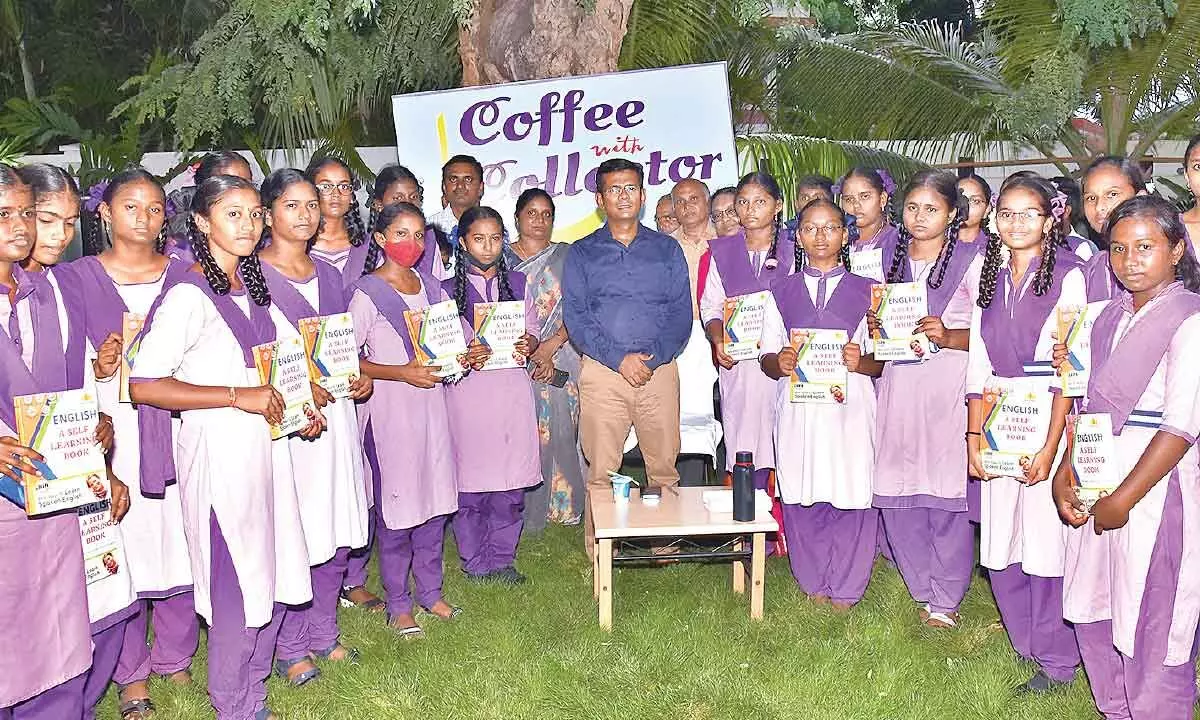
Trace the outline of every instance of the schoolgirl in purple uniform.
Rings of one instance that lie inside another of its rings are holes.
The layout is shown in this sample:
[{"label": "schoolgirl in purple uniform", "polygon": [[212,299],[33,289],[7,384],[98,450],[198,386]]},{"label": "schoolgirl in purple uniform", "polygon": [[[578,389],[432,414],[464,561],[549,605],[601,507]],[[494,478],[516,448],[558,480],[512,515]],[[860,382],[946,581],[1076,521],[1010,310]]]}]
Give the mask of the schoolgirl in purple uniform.
[{"label": "schoolgirl in purple uniform", "polygon": [[163,252],[170,258],[190,265],[195,260],[189,244],[188,222],[191,216],[192,199],[198,186],[210,177],[224,175],[239,177],[249,182],[254,179],[250,164],[244,156],[237,152],[229,150],[207,153],[195,166],[192,185],[176,189],[167,196],[166,210],[168,238]]},{"label": "schoolgirl in purple uniform", "polygon": [[[844,610],[861,600],[869,581],[876,550],[878,511],[871,506],[873,486],[876,402],[872,380],[882,369],[880,364],[862,354],[862,341],[866,334],[865,317],[870,305],[872,280],[848,273],[850,239],[845,212],[829,200],[812,200],[798,215],[798,242],[794,251],[795,274],[777,280],[772,287],[773,305],[769,305],[763,335],[761,365],[766,375],[776,381],[775,462],[791,568],[795,580],[811,600]],[[790,399],[790,378],[797,364],[797,352],[790,342],[791,329],[843,329],[850,340],[841,352],[849,373],[842,404],[793,403]]]},{"label": "schoolgirl in purple uniform", "polygon": [[[1200,269],[1186,247],[1186,235],[1175,208],[1163,199],[1143,195],[1121,203],[1108,215],[1105,236],[1111,267],[1121,287],[1113,299],[1088,306],[1097,313],[1090,329],[1092,369],[1081,412],[1108,414],[1112,424],[1114,457],[1119,486],[1085,511],[1076,494],[1069,459],[1059,464],[1052,490],[1060,516],[1073,528],[1068,537],[1064,598],[1064,617],[1074,623],[1080,651],[1098,710],[1107,718],[1182,720],[1192,718],[1196,694],[1197,626],[1200,614],[1200,558],[1194,551],[1200,519],[1200,466],[1195,441],[1200,432],[1200,373]],[[1058,344],[1054,350],[1055,362],[1064,362],[1067,348]]]},{"label": "schoolgirl in purple uniform", "polygon": [[[318,676],[311,656],[342,662],[356,658],[356,652],[340,645],[337,611],[351,549],[366,546],[368,503],[363,453],[355,402],[371,394],[371,377],[360,374],[351,385],[350,398],[336,399],[315,382],[311,389],[329,427],[315,440],[292,435],[286,442],[297,487],[314,598],[310,605],[286,609],[277,641],[276,668],[296,686]],[[273,303],[288,320],[276,328],[279,336],[298,336],[301,319],[334,315],[348,311],[341,275],[332,266],[309,257],[308,248],[316,236],[320,222],[318,189],[298,170],[287,168],[273,172],[262,182],[261,197],[266,212],[264,232],[258,257]]]},{"label": "schoolgirl in purple uniform", "polygon": [[972,174],[958,179],[958,190],[967,201],[968,215],[959,232],[959,242],[963,245],[974,246],[982,253],[991,235],[986,227],[992,208],[992,189],[985,179],[978,175]]},{"label": "schoolgirl in purple uniform", "polygon": [[[423,206],[423,188],[414,173],[403,165],[391,164],[381,169],[376,178],[371,194],[370,213],[367,228],[374,228],[379,212],[388,205],[404,202],[419,208]],[[440,281],[446,280],[453,276],[452,268],[453,248],[444,236],[434,232],[431,225],[426,237],[425,248],[416,268]]]},{"label": "schoolgirl in purple uniform", "polygon": [[[76,513],[68,512],[29,518],[22,507],[0,498],[0,532],[6,539],[0,546],[0,608],[0,633],[5,639],[4,652],[0,653],[0,716],[8,720],[53,720],[80,717],[84,711],[84,688],[92,653],[82,547]],[[21,469],[42,456],[17,441],[14,398],[20,395],[80,388],[85,373],[83,348],[68,356],[64,334],[65,313],[44,274],[26,272],[19,266],[32,252],[36,239],[34,193],[9,166],[0,164],[0,283],[6,291],[0,295],[0,329],[0,454],[0,473],[17,483],[22,481]]]},{"label": "schoolgirl in purple uniform", "polygon": [[448,404],[459,495],[453,526],[463,569],[468,578],[516,585],[526,580],[515,568],[515,557],[523,523],[524,489],[542,483],[536,417],[530,376],[523,368],[479,370],[492,351],[474,336],[474,306],[481,302],[518,301],[525,302],[525,331],[515,351],[526,358],[538,347],[538,317],[532,294],[527,294],[524,274],[507,270],[502,252],[506,236],[501,216],[492,208],[479,206],[468,209],[459,219],[455,277],[442,285],[457,304],[469,345],[467,360],[474,370],[448,390]]},{"label": "schoolgirl in purple uniform", "polygon": [[[1050,363],[1060,308],[1081,307],[1088,302],[1081,260],[1062,245],[1058,213],[1052,203],[1057,189],[1041,178],[1013,176],[1002,185],[997,204],[998,237],[989,237],[981,276],[979,297],[972,321],[967,379],[968,422],[967,445],[970,474],[985,481],[981,485],[980,565],[988,569],[993,593],[1012,646],[1020,656],[1037,664],[1039,669],[1017,692],[1041,692],[1072,681],[1079,662],[1074,629],[1062,619],[1062,578],[1066,536],[1051,499],[1049,478],[1064,447],[1062,436],[1072,399],[1063,397]],[[1055,392],[1040,410],[1051,415],[1043,446],[1020,477],[989,476],[983,469],[983,394],[1000,382],[1009,383],[1015,391]]]},{"label": "schoolgirl in purple uniform", "polygon": [[[976,298],[982,255],[958,246],[958,232],[967,212],[966,202],[957,189],[956,178],[948,172],[928,170],[915,174],[900,196],[903,220],[896,239],[884,244],[884,270],[888,282],[924,282],[928,288],[928,314],[917,326],[938,349],[917,362],[887,362],[877,386],[878,410],[874,504],[881,512],[888,544],[911,595],[919,604],[918,617],[933,627],[955,627],[959,606],[968,588],[973,565],[973,533],[969,523],[966,496],[967,465],[963,436],[966,430],[965,381],[971,309]],[[868,319],[873,331],[878,320],[869,312]]]},{"label": "schoolgirl in purple uniform", "polygon": [[423,634],[414,616],[414,596],[419,607],[442,619],[451,619],[461,612],[442,597],[444,535],[450,516],[458,509],[458,494],[445,387],[433,368],[419,363],[405,317],[406,311],[418,311],[450,298],[436,279],[416,269],[429,241],[425,219],[418,207],[407,202],[383,206],[375,216],[371,242],[382,250],[384,263],[356,283],[350,302],[363,371],[375,379],[374,393],[363,406],[359,416],[366,433],[376,438],[372,463],[375,526],[380,553],[380,571],[385,589],[390,626],[408,638]]},{"label": "schoolgirl in purple uniform", "polygon": [[[1194,200],[1200,197],[1200,135],[1196,135],[1189,142],[1185,150],[1183,168],[1185,178]],[[1188,243],[1194,254],[1197,243],[1200,239],[1200,202],[1194,202],[1193,206],[1181,215],[1181,219],[1188,234]]]},{"label": "schoolgirl in purple uniform", "polygon": [[[344,161],[332,156],[314,156],[305,171],[306,177],[317,187],[320,197],[321,219],[320,229],[310,251],[311,256],[332,265],[341,272],[344,287],[348,293],[358,279],[375,268],[379,258],[378,251],[368,237],[356,193],[358,182],[350,168]],[[343,605],[361,607],[373,611],[383,611],[385,603],[366,588],[374,531],[375,513],[370,513],[368,519],[369,538],[367,546],[351,551],[341,596]],[[373,448],[365,447],[368,456],[373,452]]]},{"label": "schoolgirl in purple uniform", "polygon": [[[1133,197],[1146,194],[1148,190],[1144,177],[1138,165],[1127,158],[1114,155],[1103,155],[1091,160],[1081,179],[1083,211],[1095,238],[1103,237],[1108,215],[1121,203]],[[1111,298],[1118,288],[1110,265],[1106,247],[1091,257],[1085,267],[1088,286],[1089,300],[1094,302]]]},{"label": "schoolgirl in purple uniform", "polygon": [[[260,383],[252,348],[276,340],[276,326],[288,320],[274,307],[255,252],[263,231],[263,211],[257,190],[242,178],[217,175],[200,185],[193,200],[191,247],[198,261],[182,279],[162,294],[150,311],[141,345],[132,365],[130,393],[133,403],[182,414],[182,421],[176,446],[177,470],[194,581],[197,612],[208,622],[208,691],[218,720],[268,720],[275,716],[267,709],[265,679],[269,675],[284,605],[301,605],[312,600],[309,565],[291,468],[276,467],[268,423],[282,420],[283,400],[275,388]],[[321,424],[312,423],[301,432],[314,436]]]},{"label": "schoolgirl in purple uniform", "polygon": [[[130,574],[139,601],[136,614],[126,623],[113,679],[118,684],[120,709],[131,718],[153,710],[147,682],[153,672],[182,685],[191,682],[189,666],[198,647],[199,631],[192,590],[192,573],[184,531],[179,486],[174,484],[173,435],[172,419],[120,402],[120,383],[114,380],[97,385],[101,410],[111,417],[118,437],[110,457],[114,472],[139,488],[131,497],[131,511],[121,527]],[[84,257],[54,270],[73,316],[79,319],[88,342],[104,351],[110,347],[120,356],[124,312],[145,315],[162,292],[184,276],[188,265],[166,258],[165,197],[155,177],[138,167],[113,176],[85,209],[92,213]],[[152,614],[154,631],[153,648],[146,638]]]},{"label": "schoolgirl in purple uniform", "polygon": [[859,236],[851,249],[852,252],[878,248],[894,240],[898,229],[889,221],[888,208],[896,188],[894,182],[880,170],[859,166],[850,170],[834,188],[842,208],[854,217]]},{"label": "schoolgirl in purple uniform", "polygon": [[736,234],[711,241],[706,281],[700,301],[700,316],[718,364],[722,414],[726,446],[734,452],[727,452],[725,472],[732,472],[735,452],[750,451],[753,455],[756,487],[766,490],[770,471],[775,468],[774,446],[776,382],[764,373],[755,359],[736,361],[724,352],[724,303],[729,298],[770,290],[772,283],[792,273],[794,254],[793,235],[782,225],[783,197],[776,180],[768,173],[752,173],[742,178],[738,185],[735,205],[741,227]]}]

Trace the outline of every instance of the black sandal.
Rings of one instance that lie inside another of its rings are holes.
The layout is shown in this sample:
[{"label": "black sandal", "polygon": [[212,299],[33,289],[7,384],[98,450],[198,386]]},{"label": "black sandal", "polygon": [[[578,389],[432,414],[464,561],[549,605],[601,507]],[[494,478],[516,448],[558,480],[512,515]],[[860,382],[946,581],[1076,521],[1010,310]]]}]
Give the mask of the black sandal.
[{"label": "black sandal", "polygon": [[140,698],[121,703],[118,707],[122,720],[144,720],[154,713],[155,707],[152,701],[148,698]]}]

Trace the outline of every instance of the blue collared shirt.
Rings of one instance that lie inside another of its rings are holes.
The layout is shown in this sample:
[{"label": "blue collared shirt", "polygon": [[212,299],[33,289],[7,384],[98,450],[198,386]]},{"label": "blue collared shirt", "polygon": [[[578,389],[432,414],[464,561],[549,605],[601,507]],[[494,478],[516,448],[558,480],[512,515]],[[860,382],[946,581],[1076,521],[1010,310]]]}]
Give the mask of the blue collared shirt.
[{"label": "blue collared shirt", "polygon": [[613,238],[606,224],[590,235],[573,243],[566,258],[563,281],[564,318],[570,338],[582,353],[616,371],[628,353],[646,353],[654,356],[647,364],[652,369],[670,362],[681,353],[690,336],[692,327],[692,304],[688,270],[683,250],[673,238],[640,225],[636,238],[627,247]]}]

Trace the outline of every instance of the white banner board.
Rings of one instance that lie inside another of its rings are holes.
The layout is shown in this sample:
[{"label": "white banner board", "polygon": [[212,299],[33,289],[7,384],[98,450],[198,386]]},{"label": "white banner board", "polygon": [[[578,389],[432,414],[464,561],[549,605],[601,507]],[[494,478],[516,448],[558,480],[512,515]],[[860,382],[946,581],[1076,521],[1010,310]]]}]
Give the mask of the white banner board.
[{"label": "white banner board", "polygon": [[423,181],[426,216],[441,211],[441,166],[455,154],[474,155],[484,166],[485,193],[481,203],[500,210],[512,235],[516,199],[526,188],[541,187],[554,198],[556,209],[554,240],[569,242],[589,234],[602,223],[595,201],[595,169],[605,159],[624,156],[645,166],[646,207],[642,221],[653,228],[654,203],[679,180],[693,177],[704,181],[711,191],[737,182],[738,172],[725,63],[709,64],[468,88],[393,96],[398,159]]}]

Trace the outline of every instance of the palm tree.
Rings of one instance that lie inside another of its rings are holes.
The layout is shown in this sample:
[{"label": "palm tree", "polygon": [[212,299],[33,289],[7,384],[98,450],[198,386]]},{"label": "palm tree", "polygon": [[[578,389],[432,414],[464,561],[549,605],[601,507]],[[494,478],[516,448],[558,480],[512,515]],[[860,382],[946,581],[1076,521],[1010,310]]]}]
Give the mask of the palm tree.
[{"label": "palm tree", "polygon": [[0,0],[0,48],[9,49],[15,49],[19,62],[26,99],[32,102],[37,98],[36,88],[26,40],[26,34],[25,15],[22,0]]},{"label": "palm tree", "polygon": [[[1200,111],[1200,45],[1200,0],[1179,0],[1174,16],[1164,17],[1161,27],[1128,38],[1128,44],[1099,42],[1065,28],[1055,0],[996,0],[985,15],[979,40],[965,40],[958,26],[930,22],[903,25],[893,32],[869,32],[826,38],[807,33],[797,36],[779,81],[782,118],[789,118],[787,107],[798,106],[790,129],[829,137],[833,142],[880,140],[888,147],[926,161],[949,149],[954,156],[975,155],[991,140],[1008,140],[1037,149],[1049,158],[1057,142],[1082,159],[1096,152],[1117,152],[1142,157],[1163,134],[1186,132]],[[1071,121],[1077,116],[1094,118],[1104,129],[1104,143],[1092,145]]]}]

